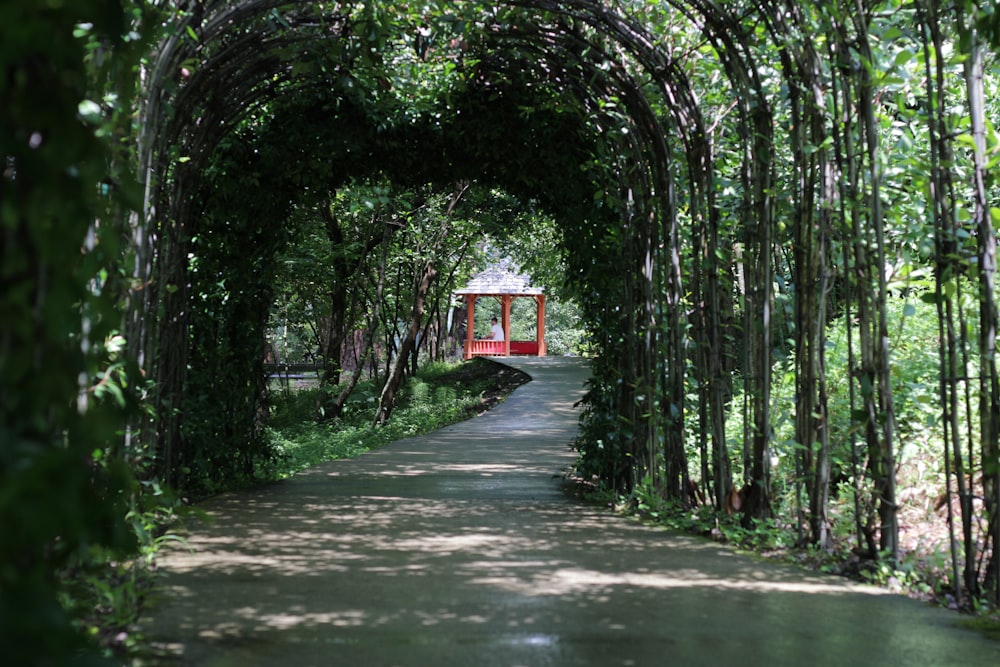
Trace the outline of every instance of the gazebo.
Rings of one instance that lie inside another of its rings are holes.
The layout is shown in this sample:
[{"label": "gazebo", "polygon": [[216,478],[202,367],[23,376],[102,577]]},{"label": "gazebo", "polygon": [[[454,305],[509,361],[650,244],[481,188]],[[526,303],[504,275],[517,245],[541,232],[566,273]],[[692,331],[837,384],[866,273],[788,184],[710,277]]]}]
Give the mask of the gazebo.
[{"label": "gazebo", "polygon": [[[531,286],[529,278],[525,275],[516,274],[511,270],[509,261],[504,261],[474,276],[465,288],[455,291],[465,300],[467,316],[464,358],[469,359],[475,356],[504,356],[519,355],[546,356],[544,336],[545,312],[545,296],[541,288]],[[501,324],[506,337],[504,341],[480,340],[474,338],[475,308],[479,297],[491,297],[497,299],[501,307]],[[537,322],[536,341],[511,341],[511,307],[513,300],[520,297],[530,297],[536,302]]]}]

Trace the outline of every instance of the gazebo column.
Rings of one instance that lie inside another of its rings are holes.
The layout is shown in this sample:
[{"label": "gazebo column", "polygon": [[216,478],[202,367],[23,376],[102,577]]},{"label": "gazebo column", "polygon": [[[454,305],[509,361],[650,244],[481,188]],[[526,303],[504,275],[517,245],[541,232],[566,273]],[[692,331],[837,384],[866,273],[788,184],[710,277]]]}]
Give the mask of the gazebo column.
[{"label": "gazebo column", "polygon": [[504,331],[504,356],[509,357],[510,355],[511,327],[511,308],[512,298],[510,294],[503,294],[501,297],[502,319],[501,325]]},{"label": "gazebo column", "polygon": [[537,325],[536,329],[537,357],[546,356],[547,353],[545,341],[545,298],[544,294],[536,295],[537,313]]},{"label": "gazebo column", "polygon": [[472,358],[472,352],[474,336],[475,314],[475,308],[477,297],[475,294],[465,294],[466,308],[466,333],[463,359],[468,360]]}]

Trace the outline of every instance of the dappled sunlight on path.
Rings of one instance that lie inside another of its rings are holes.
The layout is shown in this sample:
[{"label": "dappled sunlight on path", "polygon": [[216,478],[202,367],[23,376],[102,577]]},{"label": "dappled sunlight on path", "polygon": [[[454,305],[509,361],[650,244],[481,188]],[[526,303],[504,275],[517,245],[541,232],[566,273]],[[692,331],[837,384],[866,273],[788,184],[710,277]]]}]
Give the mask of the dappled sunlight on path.
[{"label": "dappled sunlight on path", "polygon": [[575,458],[571,446],[587,367],[577,359],[528,359],[511,361],[537,378],[488,414],[423,437],[407,439],[353,460],[329,462],[261,490],[219,498],[207,505],[212,521],[193,530],[190,550],[176,550],[164,559],[164,599],[144,625],[165,652],[164,664],[220,667],[266,665],[536,666],[549,665],[843,665],[848,660],[853,665],[997,665],[1000,647],[952,626],[954,615],[883,591],[742,556],[717,544],[644,525],[574,501],[566,492],[564,474]]}]

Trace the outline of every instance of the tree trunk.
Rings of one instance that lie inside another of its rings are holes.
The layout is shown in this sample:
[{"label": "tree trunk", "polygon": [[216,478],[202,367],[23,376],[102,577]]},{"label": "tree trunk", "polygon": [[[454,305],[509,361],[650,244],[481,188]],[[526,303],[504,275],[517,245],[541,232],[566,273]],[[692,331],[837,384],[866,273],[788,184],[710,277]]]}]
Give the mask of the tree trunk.
[{"label": "tree trunk", "polygon": [[351,272],[347,258],[338,249],[343,245],[344,239],[342,230],[333,212],[331,202],[322,207],[322,215],[332,252],[334,275],[333,283],[329,289],[330,317],[323,335],[323,368],[321,381],[324,386],[334,386],[340,383],[342,367],[343,349],[346,337],[347,287]]},{"label": "tree trunk", "polygon": [[382,425],[388,420],[394,407],[397,394],[402,382],[409,357],[415,346],[423,317],[426,299],[432,283],[438,274],[432,263],[428,262],[424,267],[414,298],[410,316],[410,321],[407,333],[393,363],[389,376],[380,396],[378,408],[373,423],[377,425]]},{"label": "tree trunk", "polygon": [[[949,295],[957,285],[964,270],[960,256],[959,232],[965,233],[955,215],[955,198],[953,176],[950,168],[954,158],[949,137],[951,130],[948,120],[945,65],[932,54],[941,54],[945,39],[941,32],[941,20],[936,3],[919,3],[927,84],[926,108],[932,110],[927,116],[930,153],[929,206],[935,239],[935,298],[941,335],[939,383],[943,430],[943,452],[946,471],[947,505],[952,564],[952,582],[957,603],[964,606],[967,593],[974,593],[975,586],[968,590],[970,568],[976,545],[970,541],[971,519],[967,513],[965,484],[966,475],[961,446],[963,439],[960,415],[965,372],[962,339],[958,332],[962,329],[959,300]],[[959,574],[959,547],[955,540],[954,517],[951,489],[953,483],[958,485],[966,560],[965,577]]]},{"label": "tree trunk", "polygon": [[978,248],[979,316],[979,412],[983,469],[983,498],[987,525],[982,541],[982,552],[989,555],[984,574],[983,594],[995,606],[1000,603],[1000,482],[1000,388],[996,360],[996,342],[998,323],[998,312],[996,298],[997,242],[987,194],[986,127],[984,76],[984,55],[975,28],[966,27],[979,16],[974,9],[972,17],[962,16],[960,29],[967,35],[970,53],[964,64],[973,146],[973,223],[977,231]]},{"label": "tree trunk", "polygon": [[[782,59],[789,85],[793,121],[791,134],[796,206],[792,268],[794,285],[794,314],[796,403],[794,407],[796,440],[800,445],[797,466],[809,498],[809,541],[826,549],[830,542],[828,510],[830,472],[826,406],[825,370],[826,306],[830,212],[835,195],[832,163],[827,145],[830,131],[827,127],[824,91],[819,54],[809,42],[787,46]],[[805,31],[804,19],[791,10],[787,16],[799,31]]]}]

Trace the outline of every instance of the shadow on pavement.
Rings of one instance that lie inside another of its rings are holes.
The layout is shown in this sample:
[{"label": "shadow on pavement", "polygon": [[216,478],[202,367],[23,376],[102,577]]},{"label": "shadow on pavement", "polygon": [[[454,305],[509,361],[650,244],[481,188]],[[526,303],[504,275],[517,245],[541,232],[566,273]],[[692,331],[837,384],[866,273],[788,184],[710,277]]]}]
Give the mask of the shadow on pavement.
[{"label": "shadow on pavement", "polygon": [[468,665],[477,667],[554,665],[998,665],[1000,647],[954,625],[953,614],[872,588],[741,556],[718,544],[636,523],[571,499],[563,475],[576,457],[571,448],[587,366],[580,360],[513,361],[536,378],[488,414],[430,435],[402,441],[353,460],[329,462],[265,489],[222,497],[206,505],[213,521],[192,531],[191,551],[177,550],[165,557],[162,601],[144,625],[163,651],[162,664],[247,667],[253,665]]}]

